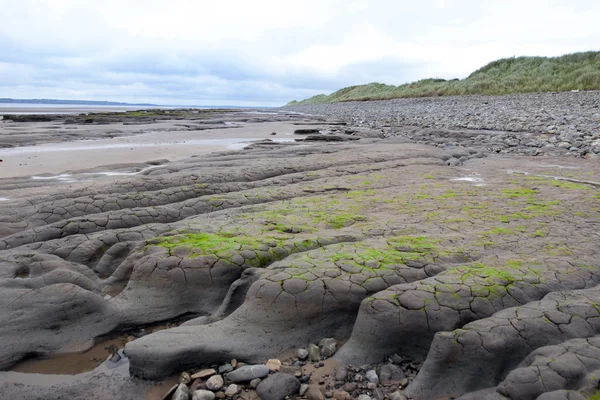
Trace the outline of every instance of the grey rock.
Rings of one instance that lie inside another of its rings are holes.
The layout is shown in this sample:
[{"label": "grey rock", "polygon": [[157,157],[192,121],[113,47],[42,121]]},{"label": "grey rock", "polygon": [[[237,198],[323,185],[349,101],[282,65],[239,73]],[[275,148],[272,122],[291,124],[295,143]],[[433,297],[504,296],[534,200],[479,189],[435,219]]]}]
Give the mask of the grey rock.
[{"label": "grey rock", "polygon": [[381,367],[379,375],[380,382],[385,385],[392,383],[392,381],[398,381],[406,377],[403,371],[399,366],[389,363]]},{"label": "grey rock", "polygon": [[229,372],[233,371],[233,366],[230,364],[225,364],[221,366],[220,366],[218,370],[219,374],[225,374]]},{"label": "grey rock", "polygon": [[372,383],[379,384],[379,379],[377,374],[375,370],[370,370],[366,372],[365,376],[368,381]]},{"label": "grey rock", "polygon": [[171,400],[189,400],[190,396],[190,390],[186,384],[181,383],[178,387],[173,395],[172,394]]},{"label": "grey rock", "polygon": [[397,391],[391,394],[390,395],[390,400],[408,400],[408,397],[401,391]]},{"label": "grey rock", "polygon": [[225,395],[229,397],[233,397],[234,396],[239,392],[239,388],[238,385],[234,384],[230,384],[225,391]]},{"label": "grey rock", "polygon": [[235,383],[239,382],[250,381],[256,378],[263,378],[269,374],[269,369],[264,365],[247,365],[239,368],[227,374],[227,379]]},{"label": "grey rock", "polygon": [[309,385],[307,384],[301,384],[299,391],[299,395],[302,396],[304,396],[308,390],[309,389]]},{"label": "grey rock", "polygon": [[256,388],[261,381],[261,379],[257,378],[250,380],[250,386],[252,389],[256,389]]},{"label": "grey rock", "polygon": [[192,393],[192,400],[214,400],[215,398],[215,393],[209,390],[197,390]]},{"label": "grey rock", "polygon": [[309,400],[325,400],[325,397],[323,393],[316,387],[312,386],[311,388],[310,386],[306,394]]},{"label": "grey rock", "polygon": [[301,385],[298,379],[291,375],[283,373],[275,373],[264,380],[257,386],[256,391],[258,396],[263,400],[284,400],[287,396],[291,396],[298,393]]},{"label": "grey rock", "polygon": [[321,356],[320,349],[317,345],[311,343],[308,347],[309,358],[311,362],[318,362],[321,360]]},{"label": "grey rock", "polygon": [[320,352],[323,357],[330,357],[334,355],[336,351],[337,347],[337,343],[335,339],[331,338],[324,338],[326,339],[322,339],[319,343]]},{"label": "grey rock", "polygon": [[348,371],[347,367],[343,366],[341,366],[336,369],[335,378],[338,381],[345,381],[348,375]]},{"label": "grey rock", "polygon": [[223,387],[224,383],[223,377],[220,375],[214,375],[209,378],[206,382],[206,388],[213,391],[218,391]]},{"label": "grey rock", "polygon": [[307,359],[309,355],[308,351],[306,349],[300,348],[298,348],[296,354],[298,359],[303,361]]},{"label": "grey rock", "polygon": [[371,397],[367,395],[366,395],[363,394],[358,396],[357,400],[371,400]]}]

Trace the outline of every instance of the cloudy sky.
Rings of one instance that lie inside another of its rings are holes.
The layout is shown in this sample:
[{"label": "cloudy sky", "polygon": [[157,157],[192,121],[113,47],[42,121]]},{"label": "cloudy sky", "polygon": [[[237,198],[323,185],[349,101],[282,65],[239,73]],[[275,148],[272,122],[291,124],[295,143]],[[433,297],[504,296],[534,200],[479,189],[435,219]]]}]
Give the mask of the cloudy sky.
[{"label": "cloudy sky", "polygon": [[554,56],[577,51],[600,50],[600,1],[596,0],[306,0],[292,2],[280,0],[40,0],[0,0],[0,97],[107,100],[186,105],[255,105],[274,106],[320,93],[328,93],[348,85],[376,82],[399,84],[427,77],[462,78],[483,65],[498,58],[525,55]]}]

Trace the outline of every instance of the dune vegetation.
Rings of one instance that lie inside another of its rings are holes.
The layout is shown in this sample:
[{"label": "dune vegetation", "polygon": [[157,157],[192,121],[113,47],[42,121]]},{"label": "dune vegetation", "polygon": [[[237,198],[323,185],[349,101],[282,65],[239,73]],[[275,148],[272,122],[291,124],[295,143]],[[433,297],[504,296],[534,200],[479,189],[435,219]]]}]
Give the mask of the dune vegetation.
[{"label": "dune vegetation", "polygon": [[425,79],[397,86],[375,83],[346,87],[328,95],[322,94],[300,101],[292,101],[287,105],[300,104],[314,104],[351,101],[383,100],[397,98],[479,94],[486,95],[502,95],[515,93],[554,92],[574,90],[600,90],[600,51],[589,51],[564,55],[559,57],[517,57],[501,59],[490,63],[472,73],[464,79]]}]

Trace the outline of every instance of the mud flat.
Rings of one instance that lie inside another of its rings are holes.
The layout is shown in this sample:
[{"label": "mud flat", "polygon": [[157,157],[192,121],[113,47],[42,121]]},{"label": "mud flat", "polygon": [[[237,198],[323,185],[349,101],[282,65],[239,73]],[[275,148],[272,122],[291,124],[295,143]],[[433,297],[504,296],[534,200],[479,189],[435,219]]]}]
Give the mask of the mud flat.
[{"label": "mud flat", "polygon": [[[0,237],[0,369],[0,391],[6,398],[39,399],[119,399],[162,398],[174,384],[169,399],[230,398],[333,398],[416,399],[582,399],[596,394],[600,364],[600,263],[598,226],[600,222],[600,166],[596,159],[498,154],[480,146],[465,147],[448,142],[435,146],[417,143],[366,126],[340,125],[340,118],[282,114],[246,126],[250,138],[261,138],[275,123],[288,124],[272,138],[308,139],[300,142],[259,142],[245,148],[183,158],[60,171],[41,180],[25,176],[0,179]],[[34,360],[97,349],[100,341],[160,322],[168,328],[113,343],[94,370],[72,375],[53,375]],[[286,135],[297,127],[303,135]]]}]

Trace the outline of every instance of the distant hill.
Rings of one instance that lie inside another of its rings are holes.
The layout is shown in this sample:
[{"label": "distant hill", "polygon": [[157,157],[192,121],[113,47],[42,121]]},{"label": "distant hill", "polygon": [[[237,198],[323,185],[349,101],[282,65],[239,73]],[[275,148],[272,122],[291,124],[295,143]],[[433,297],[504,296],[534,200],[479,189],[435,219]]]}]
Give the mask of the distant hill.
[{"label": "distant hill", "polygon": [[86,105],[109,106],[158,106],[154,104],[144,103],[126,103],[122,102],[100,101],[76,100],[43,99],[20,99],[4,98],[0,98],[0,104],[6,103],[21,104],[26,104],[61,105]]},{"label": "distant hill", "polygon": [[501,95],[517,93],[546,92],[576,90],[600,90],[600,51],[590,51],[564,55],[559,57],[517,57],[501,59],[490,63],[470,74],[467,78],[450,80],[438,79],[426,79],[397,86],[374,83],[343,88],[329,95],[321,94],[299,102],[293,101],[287,104],[315,104],[351,101],[383,100],[396,98],[478,94],[489,95]]}]

